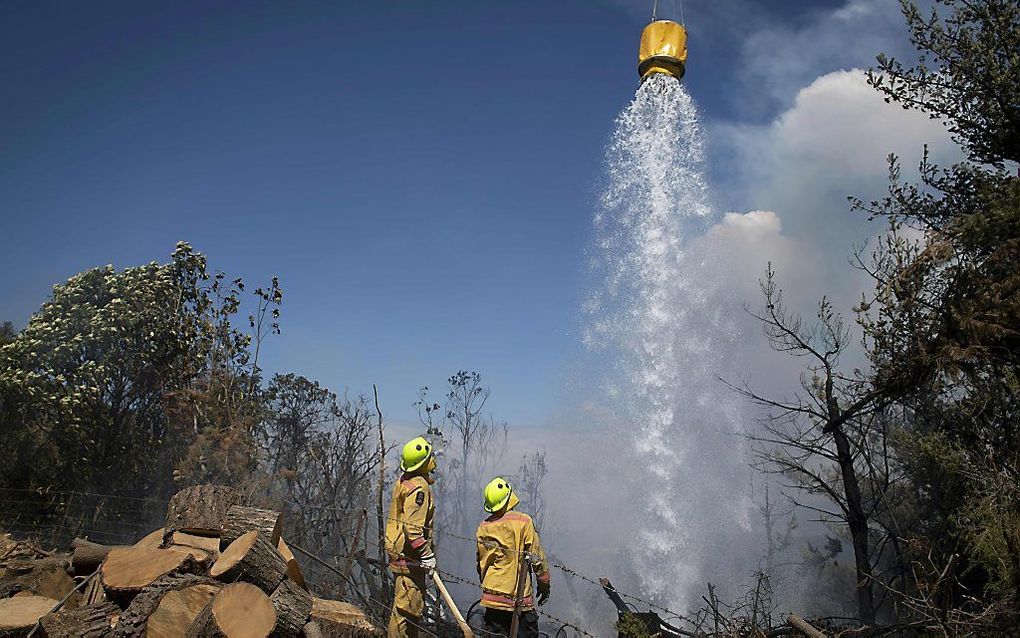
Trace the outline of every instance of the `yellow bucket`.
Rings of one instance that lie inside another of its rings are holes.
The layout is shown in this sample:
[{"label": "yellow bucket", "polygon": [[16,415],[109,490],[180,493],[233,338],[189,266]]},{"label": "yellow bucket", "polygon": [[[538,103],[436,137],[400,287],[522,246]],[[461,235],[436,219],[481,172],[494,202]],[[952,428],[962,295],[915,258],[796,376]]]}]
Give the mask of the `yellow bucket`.
[{"label": "yellow bucket", "polygon": [[642,32],[639,50],[639,61],[638,72],[642,80],[655,73],[664,73],[672,76],[679,80],[684,76],[687,56],[687,33],[685,27],[675,22],[668,20],[656,20],[647,25]]}]

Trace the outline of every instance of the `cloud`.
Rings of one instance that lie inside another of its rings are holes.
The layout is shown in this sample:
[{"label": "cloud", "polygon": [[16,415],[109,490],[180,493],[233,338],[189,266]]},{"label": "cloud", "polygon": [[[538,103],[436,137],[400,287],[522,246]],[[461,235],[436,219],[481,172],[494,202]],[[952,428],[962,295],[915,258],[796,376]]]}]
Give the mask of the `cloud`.
[{"label": "cloud", "polygon": [[[855,245],[884,231],[881,222],[869,222],[863,213],[851,211],[846,197],[853,196],[868,200],[884,196],[888,183],[887,157],[891,152],[901,158],[907,178],[918,162],[926,144],[935,160],[947,164],[961,157],[941,122],[885,102],[867,83],[863,70],[855,69],[825,73],[798,91],[789,108],[764,125],[716,124],[711,129],[712,140],[725,157],[728,172],[717,186],[726,208],[733,210],[773,211],[776,220],[769,222],[758,213],[738,222],[727,215],[708,235],[735,239],[753,232],[761,236],[769,227],[781,228],[785,242],[761,242],[736,264],[753,270],[732,276],[756,279],[769,258],[776,264],[781,277],[793,276],[812,298],[825,294],[835,297],[842,311],[852,306],[867,283],[846,263]],[[810,259],[811,272],[804,272],[799,259]],[[784,262],[793,272],[779,266]]]},{"label": "cloud", "polygon": [[838,69],[871,66],[880,51],[899,57],[910,53],[904,21],[898,3],[887,0],[850,0],[835,11],[803,11],[808,16],[796,16],[782,21],[771,21],[748,35],[742,47],[743,64],[740,79],[745,85],[745,94],[756,94],[758,99],[748,103],[750,111],[760,111],[764,107],[788,106],[791,96],[822,73]]}]

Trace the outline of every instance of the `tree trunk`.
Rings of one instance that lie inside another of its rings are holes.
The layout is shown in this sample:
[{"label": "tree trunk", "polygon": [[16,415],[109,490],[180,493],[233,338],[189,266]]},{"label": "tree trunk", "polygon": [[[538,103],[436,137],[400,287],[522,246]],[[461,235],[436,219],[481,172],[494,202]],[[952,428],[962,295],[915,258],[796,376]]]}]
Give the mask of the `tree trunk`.
[{"label": "tree trunk", "polygon": [[313,598],[311,618],[319,627],[324,638],[373,638],[382,636],[383,632],[372,624],[361,610],[348,603],[317,598]]},{"label": "tree trunk", "polygon": [[201,485],[183,489],[171,498],[168,507],[165,528],[167,534],[176,531],[205,535],[219,535],[228,511],[230,507],[241,502],[242,498],[240,492],[230,487],[215,485]]},{"label": "tree trunk", "polygon": [[[183,633],[194,618],[205,606],[222,584],[212,579],[194,574],[169,574],[156,580],[146,587],[134,598],[121,616],[113,635],[116,638],[135,638],[153,634],[151,630],[166,626],[167,622],[156,622],[157,627],[152,627],[152,620],[156,618],[156,613],[169,594],[190,588],[201,587],[206,589],[197,590],[187,597],[188,601],[198,598],[203,600],[187,620],[178,626],[176,635]],[[164,633],[160,635],[174,635]]]},{"label": "tree trunk", "polygon": [[19,638],[27,635],[39,619],[48,613],[59,601],[48,597],[29,595],[4,599],[0,599],[0,638]]},{"label": "tree trunk", "polygon": [[277,623],[273,633],[273,637],[286,638],[296,638],[308,620],[312,607],[312,598],[310,594],[289,579],[284,579],[270,597],[277,614]]},{"label": "tree trunk", "polygon": [[259,531],[269,540],[270,544],[275,547],[279,541],[283,526],[283,515],[279,511],[234,505],[227,512],[223,525],[220,543],[221,549],[225,549],[228,545],[244,534],[250,531]]},{"label": "tree trunk", "polygon": [[122,600],[130,598],[158,579],[172,572],[189,572],[194,570],[197,564],[189,553],[170,549],[166,550],[143,548],[113,549],[103,564],[101,572],[103,583],[107,593],[113,598]]},{"label": "tree trunk", "polygon": [[109,638],[111,631],[111,623],[120,613],[119,607],[110,601],[82,606],[72,609],[62,609],[56,613],[48,614],[42,618],[41,622],[43,633],[47,638]]},{"label": "tree trunk", "polygon": [[277,622],[276,613],[268,596],[256,586],[243,582],[237,582],[225,586],[196,617],[186,632],[186,638],[268,638]]},{"label": "tree trunk", "polygon": [[[384,517],[384,499],[386,464],[386,449],[384,437],[384,423],[376,385],[373,383],[373,391],[375,407],[377,412],[377,425],[379,445],[378,449],[379,459],[379,477],[378,475],[376,510],[378,542],[378,558],[381,564],[385,564],[386,558],[386,523]],[[382,600],[391,600],[391,593],[386,578],[382,576],[380,584]]]},{"label": "tree trunk", "polygon": [[849,441],[842,428],[834,428],[833,436],[837,451],[837,458],[841,473],[847,504],[847,521],[854,549],[856,574],[856,588],[859,619],[873,626],[876,616],[874,606],[870,559],[868,520],[863,508],[862,497]]},{"label": "tree trunk", "polygon": [[228,546],[213,565],[209,572],[212,577],[225,582],[232,582],[242,580],[256,585],[269,594],[273,592],[286,575],[287,564],[285,560],[260,532],[252,531],[244,534]]}]

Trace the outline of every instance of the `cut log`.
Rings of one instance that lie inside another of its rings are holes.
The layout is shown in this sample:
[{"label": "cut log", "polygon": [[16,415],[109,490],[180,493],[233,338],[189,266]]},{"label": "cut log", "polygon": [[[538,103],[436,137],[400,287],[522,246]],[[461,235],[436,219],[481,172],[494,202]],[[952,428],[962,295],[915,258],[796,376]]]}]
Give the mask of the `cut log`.
[{"label": "cut log", "polygon": [[103,564],[101,572],[103,584],[108,594],[116,598],[130,597],[163,576],[172,572],[188,572],[195,569],[196,564],[189,553],[180,551],[142,548],[113,549]]},{"label": "cut log", "polygon": [[317,598],[313,598],[311,618],[319,627],[324,638],[373,638],[382,636],[383,632],[370,621],[361,610],[353,605],[344,602]]},{"label": "cut log", "polygon": [[201,485],[181,490],[170,499],[165,524],[165,532],[169,534],[176,530],[194,534],[218,535],[222,528],[227,512],[231,506],[241,502],[242,498],[240,492],[230,487],[215,485]]},{"label": "cut log", "polygon": [[324,638],[322,631],[318,624],[314,621],[310,621],[303,626],[300,636],[303,638]]},{"label": "cut log", "polygon": [[114,633],[114,638],[131,638],[143,636],[180,636],[217,591],[222,587],[221,583],[210,578],[193,574],[169,574],[154,581],[135,596],[121,617]]},{"label": "cut log", "polygon": [[170,592],[162,599],[159,606],[149,619],[147,625],[146,638],[176,638],[180,637],[221,588],[223,584],[218,583],[214,585],[196,585],[176,591]]},{"label": "cut log", "polygon": [[201,549],[185,546],[171,545],[164,551],[171,551],[190,555],[195,562],[205,566],[207,566],[214,561],[213,555],[206,551]]},{"label": "cut log", "polygon": [[291,638],[298,636],[303,627],[308,621],[312,606],[312,598],[310,594],[291,580],[284,579],[270,597],[277,614],[277,623],[273,633],[274,637]]},{"label": "cut log", "polygon": [[228,545],[245,533],[252,531],[259,531],[270,541],[271,545],[275,547],[279,541],[283,526],[283,515],[279,511],[234,505],[227,512],[221,535],[221,549],[225,549]]},{"label": "cut log", "polygon": [[48,614],[42,618],[41,623],[42,629],[46,638],[107,638],[110,634],[111,630],[116,618],[120,613],[120,609],[113,602],[103,602],[98,604],[84,605],[72,610],[61,610],[56,613]]},{"label": "cut log", "polygon": [[91,578],[85,587],[82,591],[82,600],[78,603],[81,605],[93,605],[97,603],[106,602],[107,598],[102,583],[101,578]]},{"label": "cut log", "polygon": [[796,614],[790,613],[786,620],[787,624],[798,631],[806,638],[826,638],[825,634],[813,626],[801,617]]},{"label": "cut log", "polygon": [[286,575],[286,561],[259,531],[251,531],[241,536],[227,547],[210,569],[209,573],[212,577],[225,582],[231,582],[242,580],[256,585],[267,593],[272,593]]},{"label": "cut log", "polygon": [[[74,589],[75,584],[72,578],[68,575],[64,558],[54,557],[29,562],[26,569],[20,568],[13,570],[8,570],[7,575],[0,583],[0,598],[8,598],[21,592],[61,600]],[[75,593],[65,602],[65,607],[74,608],[81,598],[81,594]]]},{"label": "cut log", "polygon": [[201,549],[211,554],[218,554],[220,550],[220,540],[218,537],[190,534],[183,532],[174,532],[170,538],[170,544],[176,546],[183,546]]},{"label": "cut log", "polygon": [[26,636],[40,619],[49,612],[58,603],[56,599],[40,596],[20,596],[0,600],[0,638],[14,638]]},{"label": "cut log", "polygon": [[140,547],[157,548],[162,547],[165,534],[165,530],[161,528],[148,534],[134,544],[133,547]]},{"label": "cut log", "polygon": [[301,587],[306,590],[308,589],[299,565],[292,551],[287,545],[281,536],[277,544],[278,551],[287,563],[287,577],[296,583]]},{"label": "cut log", "polygon": [[111,550],[118,548],[125,548],[130,546],[112,546],[95,543],[82,538],[74,538],[71,543],[72,550],[71,569],[72,574],[78,576],[86,576],[92,573],[104,561]]},{"label": "cut log", "polygon": [[187,638],[267,638],[272,632],[277,622],[276,613],[270,598],[259,588],[246,582],[238,582],[224,586],[194,620],[186,633]]}]

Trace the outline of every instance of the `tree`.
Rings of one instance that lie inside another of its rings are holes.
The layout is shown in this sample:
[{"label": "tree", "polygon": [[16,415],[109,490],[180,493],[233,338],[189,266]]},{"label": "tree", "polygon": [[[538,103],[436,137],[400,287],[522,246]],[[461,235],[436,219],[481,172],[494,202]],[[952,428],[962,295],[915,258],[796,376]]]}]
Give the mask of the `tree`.
[{"label": "tree", "polygon": [[[829,301],[823,298],[817,310],[817,323],[807,325],[801,317],[787,310],[770,264],[761,285],[765,303],[762,311],[750,313],[761,322],[772,349],[807,359],[806,371],[801,375],[802,394],[779,398],[765,396],[746,386],[736,389],[767,411],[763,420],[764,434],[751,434],[762,470],[794,479],[786,485],[809,496],[808,501],[790,497],[797,506],[816,512],[826,522],[837,521],[844,525],[851,539],[855,559],[857,609],[861,621],[875,623],[874,568],[877,561],[872,529],[877,511],[885,505],[885,497],[894,479],[879,455],[886,445],[887,430],[881,426],[885,398],[863,373],[845,374],[840,367],[840,359],[849,344],[849,331],[842,317],[834,311]],[[819,498],[836,505],[835,509],[826,508]]]},{"label": "tree", "polygon": [[[228,440],[229,425],[245,412],[251,395],[238,380],[253,370],[248,348],[252,338],[233,327],[231,320],[240,306],[241,279],[225,290],[222,274],[209,275],[205,257],[181,241],[166,264],[153,263],[117,271],[111,265],[86,271],[55,287],[51,298],[33,315],[25,329],[0,350],[0,401],[5,436],[0,443],[7,458],[19,460],[4,466],[3,484],[11,486],[70,488],[106,493],[166,496],[171,489],[171,474],[199,439]],[[222,448],[212,444],[194,455],[195,464],[208,467],[215,463],[212,452]],[[269,305],[279,305],[279,295]]]},{"label": "tree", "polygon": [[10,321],[6,321],[2,324],[0,324],[0,347],[14,340],[17,333]]},{"label": "tree", "polygon": [[[419,417],[427,432],[436,441],[435,446],[442,459],[436,490],[446,496],[438,499],[441,505],[446,504],[441,515],[446,526],[461,535],[475,532],[471,504],[479,500],[472,494],[486,470],[494,467],[503,457],[509,429],[505,423],[498,423],[482,412],[492,390],[483,385],[480,373],[461,370],[448,377],[449,388],[445,395],[445,403],[442,407],[430,399],[428,387],[421,388],[416,406],[419,412]],[[436,415],[442,413],[442,418],[437,422]]]},{"label": "tree", "polygon": [[543,483],[549,470],[546,461],[546,453],[544,450],[527,453],[522,458],[517,474],[513,479],[514,490],[519,493],[521,500],[525,503],[538,529],[542,529],[542,523],[545,517],[546,503],[543,493]]},{"label": "tree", "polygon": [[320,555],[346,555],[361,510],[368,508],[372,495],[372,477],[380,461],[374,446],[375,414],[365,397],[354,399],[339,396],[316,382],[294,374],[278,374],[273,377],[266,391],[267,403],[266,416],[259,432],[263,473],[271,486],[270,500],[287,512],[289,533],[292,540]]},{"label": "tree", "polygon": [[[869,72],[869,81],[891,101],[900,104],[906,109],[915,109],[942,120],[973,162],[1000,167],[1003,161],[1020,162],[1020,105],[1015,97],[1020,94],[1020,7],[1015,0],[939,0],[926,16],[913,0],[900,0],[912,43],[918,51],[917,63],[907,67],[898,61],[883,54],[878,55],[878,68]],[[948,16],[938,9],[938,4],[950,10]]]},{"label": "tree", "polygon": [[1020,3],[1010,0],[942,0],[926,17],[913,2],[901,3],[919,59],[910,67],[881,55],[868,80],[891,101],[942,119],[967,155],[967,161],[943,169],[923,159],[919,184],[904,183],[896,158],[891,156],[889,196],[868,204],[852,199],[856,208],[889,221],[890,231],[869,254],[858,253],[857,264],[875,280],[874,293],[862,300],[859,316],[873,366],[875,387],[896,400],[900,415],[891,459],[909,478],[918,511],[900,529],[911,550],[913,584],[898,591],[905,606],[925,622],[945,633],[998,631],[1015,623],[1020,587],[1020,285],[1020,180],[1004,168],[1020,156]]}]

